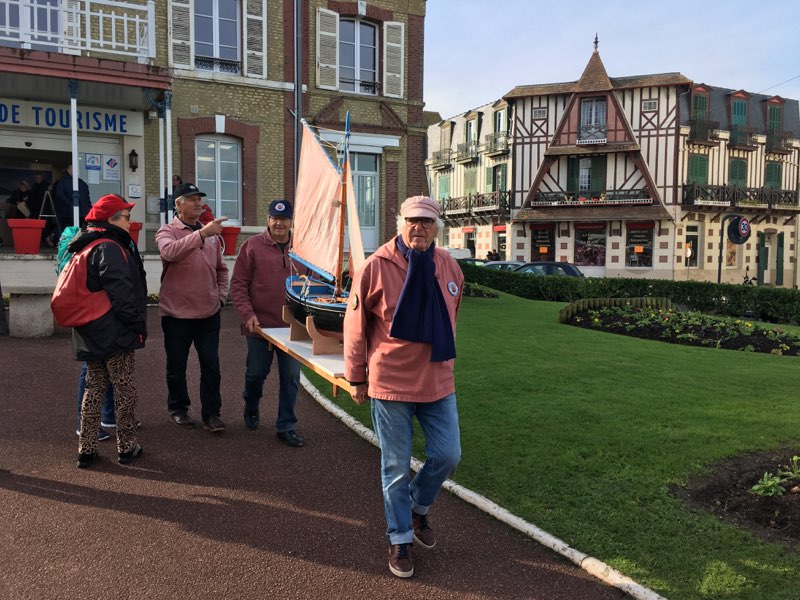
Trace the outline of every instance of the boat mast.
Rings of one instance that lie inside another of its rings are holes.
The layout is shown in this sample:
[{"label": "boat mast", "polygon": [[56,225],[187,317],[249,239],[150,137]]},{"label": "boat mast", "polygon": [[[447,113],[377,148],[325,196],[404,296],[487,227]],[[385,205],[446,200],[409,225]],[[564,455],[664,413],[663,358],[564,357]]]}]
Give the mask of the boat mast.
[{"label": "boat mast", "polygon": [[335,297],[342,295],[342,285],[344,254],[345,224],[347,204],[347,179],[346,174],[348,158],[350,131],[350,114],[348,110],[346,114],[344,143],[342,167],[340,175],[342,184],[341,189],[341,201],[339,231],[339,240],[337,254],[337,266],[335,275],[334,292]]}]

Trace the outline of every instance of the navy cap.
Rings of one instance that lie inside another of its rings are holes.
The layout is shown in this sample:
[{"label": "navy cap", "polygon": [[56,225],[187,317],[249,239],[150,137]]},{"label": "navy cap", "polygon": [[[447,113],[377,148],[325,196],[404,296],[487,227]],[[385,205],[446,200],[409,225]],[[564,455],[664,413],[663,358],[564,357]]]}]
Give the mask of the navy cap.
[{"label": "navy cap", "polygon": [[176,197],[180,197],[198,195],[202,197],[208,196],[199,190],[195,184],[191,183],[184,183],[179,186],[176,192]]},{"label": "navy cap", "polygon": [[285,200],[279,200],[273,200],[269,206],[269,216],[291,219],[293,215],[293,211],[291,203]]}]

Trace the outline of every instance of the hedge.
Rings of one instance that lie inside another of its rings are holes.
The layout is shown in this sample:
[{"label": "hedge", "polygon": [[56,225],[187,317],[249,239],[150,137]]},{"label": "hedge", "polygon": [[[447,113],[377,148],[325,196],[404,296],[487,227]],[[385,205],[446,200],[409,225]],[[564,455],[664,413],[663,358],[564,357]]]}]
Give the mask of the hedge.
[{"label": "hedge", "polygon": [[659,279],[606,278],[600,277],[538,276],[491,269],[459,262],[466,281],[528,299],[563,302],[592,298],[629,298],[660,297],[669,299],[680,309],[698,311],[732,317],[742,317],[773,323],[800,323],[800,290],[759,286],[751,286],[691,281],[676,281]]}]

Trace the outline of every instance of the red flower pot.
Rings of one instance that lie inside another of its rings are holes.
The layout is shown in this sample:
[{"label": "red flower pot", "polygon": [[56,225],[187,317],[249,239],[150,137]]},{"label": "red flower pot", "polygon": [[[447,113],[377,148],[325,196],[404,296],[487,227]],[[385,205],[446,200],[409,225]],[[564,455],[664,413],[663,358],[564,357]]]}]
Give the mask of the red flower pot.
[{"label": "red flower pot", "polygon": [[242,227],[223,227],[221,231],[221,235],[223,239],[225,247],[224,254],[230,256],[234,255],[236,251],[237,239]]},{"label": "red flower pot", "polygon": [[15,251],[17,254],[37,254],[40,248],[42,232],[47,222],[42,219],[7,219],[7,224],[11,230]]},{"label": "red flower pot", "polygon": [[131,221],[130,226],[129,233],[134,243],[138,245],[139,236],[139,232],[142,230],[143,224],[142,222]]}]

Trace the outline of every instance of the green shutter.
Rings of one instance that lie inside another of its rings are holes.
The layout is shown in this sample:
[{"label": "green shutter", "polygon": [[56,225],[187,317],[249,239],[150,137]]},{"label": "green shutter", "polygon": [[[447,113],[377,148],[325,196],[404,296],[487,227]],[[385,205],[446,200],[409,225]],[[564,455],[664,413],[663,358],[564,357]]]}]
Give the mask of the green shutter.
[{"label": "green shutter", "polygon": [[745,100],[737,99],[732,102],[732,119],[731,121],[732,125],[743,127],[746,126],[746,115],[747,103]]},{"label": "green shutter", "polygon": [[485,171],[486,173],[486,179],[485,188],[486,192],[491,192],[495,191],[493,186],[494,186],[493,167],[486,167]]},{"label": "green shutter", "polygon": [[606,156],[593,156],[591,160],[591,173],[590,177],[591,185],[591,191],[593,195],[598,195],[605,191],[606,167]]},{"label": "green shutter", "polygon": [[705,121],[707,116],[707,110],[708,100],[707,96],[700,94],[695,94],[693,97],[693,105],[692,118],[696,120],[700,120]]},{"label": "green shutter", "polygon": [[477,169],[474,167],[465,169],[464,179],[464,183],[465,195],[471,195],[476,194],[477,190],[477,184],[476,177]]},{"label": "green shutter", "polygon": [[747,163],[746,159],[734,158],[730,160],[729,167],[729,185],[743,188],[746,187],[747,171]]},{"label": "green shutter", "polygon": [[507,163],[502,163],[499,167],[499,183],[498,190],[502,192],[507,191]]},{"label": "green shutter", "polygon": [[448,199],[450,196],[450,174],[446,175],[440,175],[438,183],[438,198],[440,201]]},{"label": "green shutter", "polygon": [[784,281],[784,233],[782,232],[777,234],[776,263],[775,285],[783,285]]},{"label": "green shutter", "polygon": [[764,281],[764,273],[766,266],[767,255],[766,240],[766,234],[762,232],[757,234],[758,244],[758,253],[757,276],[757,285],[763,285]]},{"label": "green shutter", "polygon": [[768,106],[768,131],[777,131],[781,130],[782,121],[781,114],[782,116],[781,106],[776,105]]},{"label": "green shutter", "polygon": [[765,180],[764,187],[767,189],[781,189],[782,185],[782,174],[781,163],[767,160],[765,172]]},{"label": "green shutter", "polygon": [[567,191],[571,196],[577,194],[578,190],[579,164],[579,159],[576,157],[570,157],[568,160]]},{"label": "green shutter", "polygon": [[694,154],[690,154],[689,159],[689,164],[688,183],[693,184],[706,185],[708,180],[708,158],[706,155]]}]

